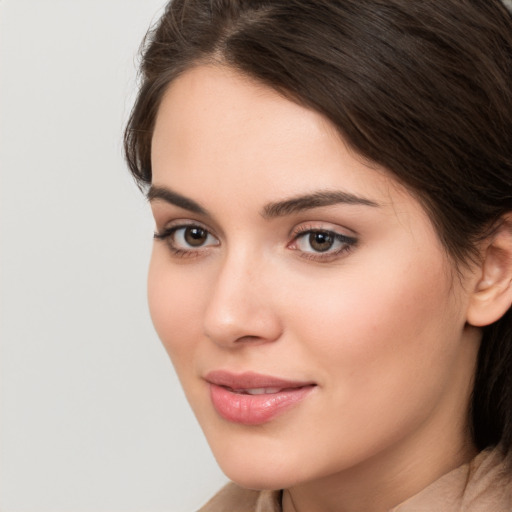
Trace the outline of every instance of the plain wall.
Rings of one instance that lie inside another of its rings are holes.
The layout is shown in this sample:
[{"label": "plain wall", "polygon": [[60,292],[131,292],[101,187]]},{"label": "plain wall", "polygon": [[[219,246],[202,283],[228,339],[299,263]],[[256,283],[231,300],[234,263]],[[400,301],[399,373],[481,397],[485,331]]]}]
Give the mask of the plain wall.
[{"label": "plain wall", "polygon": [[0,296],[0,508],[1,512],[144,511],[182,512],[195,510],[226,481],[213,459],[185,399],[166,354],[152,328],[146,303],[145,281],[153,228],[147,205],[128,174],[122,155],[122,130],[134,97],[138,45],[151,22],[157,19],[163,0],[0,0],[0,217],[1,223]]}]

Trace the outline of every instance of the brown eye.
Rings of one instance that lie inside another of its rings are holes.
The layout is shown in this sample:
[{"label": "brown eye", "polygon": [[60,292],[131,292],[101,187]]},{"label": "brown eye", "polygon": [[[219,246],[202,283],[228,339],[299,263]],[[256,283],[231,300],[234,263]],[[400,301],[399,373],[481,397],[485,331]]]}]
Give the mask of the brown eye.
[{"label": "brown eye", "polygon": [[219,245],[219,240],[206,229],[198,225],[186,225],[184,226],[177,226],[169,228],[160,233],[155,233],[155,239],[165,241],[173,253],[179,253],[198,253],[207,247]]},{"label": "brown eye", "polygon": [[184,239],[187,244],[192,247],[199,247],[205,244],[208,238],[208,232],[204,229],[196,226],[194,227],[188,227],[184,229]]},{"label": "brown eye", "polygon": [[301,232],[296,236],[290,248],[297,250],[310,259],[314,259],[316,254],[318,261],[326,261],[326,257],[330,261],[356,245],[357,239],[334,231],[319,229],[310,229]]},{"label": "brown eye", "polygon": [[308,239],[310,247],[315,251],[320,252],[324,252],[329,250],[333,245],[335,240],[334,236],[330,233],[325,231],[317,231],[309,233]]}]

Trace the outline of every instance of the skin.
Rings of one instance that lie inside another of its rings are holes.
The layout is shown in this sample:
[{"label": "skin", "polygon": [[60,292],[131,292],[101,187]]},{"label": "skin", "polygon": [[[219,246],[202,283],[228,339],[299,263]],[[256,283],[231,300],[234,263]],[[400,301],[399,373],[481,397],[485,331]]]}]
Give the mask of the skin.
[{"label": "skin", "polygon": [[[160,197],[150,200],[158,235],[171,226],[194,225],[209,231],[204,245],[190,247],[182,229],[164,239],[155,239],[149,274],[149,304],[154,325],[173,362],[188,399],[220,465],[229,478],[247,488],[284,489],[284,511],[384,511],[398,504],[476,454],[469,433],[467,413],[481,332],[467,323],[467,312],[478,277],[468,268],[457,275],[426,213],[417,200],[385,170],[369,166],[347,147],[327,119],[224,67],[204,65],[188,70],[171,84],[160,106],[152,144],[153,186],[175,191],[203,208],[201,214],[188,204],[175,205]],[[286,379],[316,382],[316,386],[304,401],[265,424],[248,426],[232,423],[219,416],[211,402],[205,374],[220,369],[236,373],[250,371]],[[267,205],[318,191],[341,191],[367,200],[373,205],[339,203],[272,216],[264,215]],[[356,240],[355,244],[338,243],[322,254],[312,248],[306,230],[328,230]]]}]

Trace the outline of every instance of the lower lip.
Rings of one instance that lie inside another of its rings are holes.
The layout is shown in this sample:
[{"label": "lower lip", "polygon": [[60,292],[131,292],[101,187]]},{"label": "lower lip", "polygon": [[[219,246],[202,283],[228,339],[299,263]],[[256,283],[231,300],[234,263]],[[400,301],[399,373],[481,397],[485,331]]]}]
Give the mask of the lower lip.
[{"label": "lower lip", "polygon": [[216,410],[221,417],[231,422],[246,425],[258,425],[268,422],[295,405],[299,404],[312,390],[315,386],[306,386],[298,388],[292,388],[280,391],[276,393],[259,395],[239,394],[229,390],[224,387],[213,384],[210,384],[210,394],[212,402]]}]

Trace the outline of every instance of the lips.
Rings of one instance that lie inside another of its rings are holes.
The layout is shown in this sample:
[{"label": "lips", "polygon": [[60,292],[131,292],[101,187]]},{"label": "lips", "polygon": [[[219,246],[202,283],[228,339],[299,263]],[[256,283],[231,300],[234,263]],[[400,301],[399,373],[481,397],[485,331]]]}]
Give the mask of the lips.
[{"label": "lips", "polygon": [[306,381],[290,381],[275,377],[248,372],[240,374],[235,374],[224,371],[214,371],[207,374],[205,379],[210,385],[210,396],[214,407],[219,415],[230,422],[248,425],[256,425],[265,423],[270,421],[290,408],[297,405],[308,396],[315,387],[315,383]]}]

